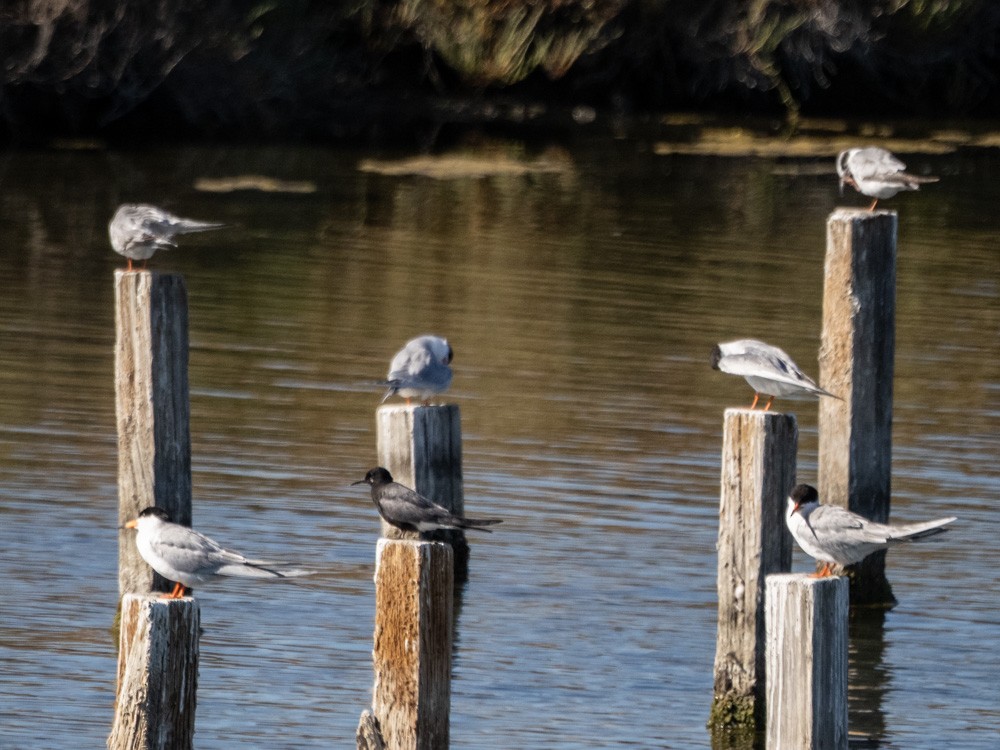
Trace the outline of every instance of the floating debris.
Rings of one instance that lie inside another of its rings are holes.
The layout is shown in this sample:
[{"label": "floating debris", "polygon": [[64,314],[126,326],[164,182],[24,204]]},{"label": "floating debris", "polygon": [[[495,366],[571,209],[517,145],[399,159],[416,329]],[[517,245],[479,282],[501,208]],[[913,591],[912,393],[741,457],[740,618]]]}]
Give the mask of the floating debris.
[{"label": "floating debris", "polygon": [[286,181],[259,175],[245,175],[236,177],[218,178],[200,178],[194,182],[194,189],[203,192],[223,193],[241,191],[257,191],[271,193],[283,193],[306,194],[315,193],[317,189],[315,183],[307,181]]},{"label": "floating debris", "polygon": [[384,160],[366,159],[361,161],[358,167],[360,171],[392,176],[416,175],[437,179],[480,178],[508,175],[518,176],[535,173],[565,173],[573,170],[571,161],[565,154],[548,152],[543,156],[529,160],[516,159],[505,154],[487,155],[457,154],[421,156],[397,160]]}]

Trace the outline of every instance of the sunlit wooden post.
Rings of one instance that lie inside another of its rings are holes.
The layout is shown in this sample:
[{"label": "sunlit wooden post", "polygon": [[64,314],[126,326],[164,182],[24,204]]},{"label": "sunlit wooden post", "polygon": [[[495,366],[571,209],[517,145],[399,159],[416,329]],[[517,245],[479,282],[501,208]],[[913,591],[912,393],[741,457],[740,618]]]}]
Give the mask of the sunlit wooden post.
[{"label": "sunlit wooden post", "polygon": [[[454,404],[426,406],[425,405],[382,405],[377,411],[377,451],[379,465],[387,469],[396,481],[411,488],[459,516],[464,516],[461,421],[459,407]],[[446,541],[454,547],[455,577],[459,582],[466,580],[469,554],[465,534],[460,530],[441,530],[425,536],[434,540]],[[386,538],[421,538],[417,532],[403,532],[382,521],[382,535]]]},{"label": "sunlit wooden post", "polygon": [[394,750],[430,750],[449,747],[450,684],[453,631],[453,550],[447,543],[379,539],[375,577],[376,589],[376,614],[373,655],[375,677],[372,712],[363,714],[357,737],[359,748],[378,748],[380,743]]},{"label": "sunlit wooden post", "polygon": [[[845,400],[820,399],[818,424],[819,438],[818,488],[822,502],[840,505],[877,522],[888,522],[890,506],[895,317],[897,218],[896,212],[837,209],[828,218],[824,289],[822,342],[819,357],[821,386]],[[852,568],[851,601],[866,604],[891,604],[896,602],[885,574],[885,554],[883,550]]]},{"label": "sunlit wooden post", "polygon": [[107,745],[110,750],[189,750],[193,745],[199,654],[200,612],[198,604],[193,598],[168,600],[146,595],[127,594],[123,597],[119,647],[117,691],[114,721]]},{"label": "sunlit wooden post", "polygon": [[767,715],[766,750],[846,750],[848,746],[848,586],[846,577],[817,579],[800,574],[770,575],[766,583],[767,684],[766,709]]},{"label": "sunlit wooden post", "polygon": [[[191,482],[188,367],[188,321],[186,288],[182,277],[147,271],[131,272],[118,270],[115,274],[115,294],[116,306],[115,383],[119,465],[119,526],[145,508],[154,505],[165,509],[176,523],[191,524]],[[141,559],[135,545],[135,531],[122,529],[119,534],[119,594],[169,590],[167,583]]]},{"label": "sunlit wooden post", "polygon": [[796,477],[797,425],[794,415],[732,408],[725,411],[718,548],[718,619],[714,679],[714,698],[709,724],[714,738],[750,741],[764,726],[765,657],[764,652],[764,612],[765,578],[769,573],[786,572],[791,568],[792,540],[784,521],[785,501]]}]

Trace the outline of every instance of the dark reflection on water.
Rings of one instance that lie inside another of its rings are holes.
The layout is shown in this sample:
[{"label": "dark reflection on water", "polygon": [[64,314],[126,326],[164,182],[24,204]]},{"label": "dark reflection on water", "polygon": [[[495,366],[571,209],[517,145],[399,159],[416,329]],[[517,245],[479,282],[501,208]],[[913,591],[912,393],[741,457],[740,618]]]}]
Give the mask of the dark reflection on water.
[{"label": "dark reflection on water", "polygon": [[848,704],[852,727],[864,727],[865,747],[878,747],[877,740],[886,734],[886,724],[882,705],[891,685],[891,671],[884,661],[885,647],[885,627],[886,611],[878,609],[855,609],[850,612],[849,633],[849,649]]},{"label": "dark reflection on water", "polygon": [[[747,385],[708,369],[707,354],[715,341],[752,334],[781,346],[815,375],[826,216],[837,203],[834,175],[793,176],[770,160],[655,157],[643,143],[623,142],[547,150],[548,173],[449,179],[373,174],[355,168],[367,154],[319,149],[171,149],[140,153],[22,153],[0,160],[0,579],[4,581],[0,627],[0,748],[99,746],[111,723],[115,652],[107,634],[115,604],[116,466],[112,382],[112,271],[119,263],[108,246],[105,223],[120,200],[151,200],[186,216],[227,222],[227,231],[187,239],[179,251],[154,257],[152,266],[184,274],[190,292],[194,524],[225,543],[254,554],[318,566],[320,575],[286,585],[228,583],[200,591],[204,629],[197,727],[199,748],[316,747],[348,743],[371,691],[372,565],[378,522],[366,492],[348,485],[374,463],[374,410],[389,357],[413,333],[447,334],[456,351],[453,398],[462,408],[467,503],[471,512],[506,519],[497,534],[475,537],[456,646],[451,725],[454,747],[706,747],[715,633],[715,545],[722,410],[751,400]],[[943,183],[895,200],[900,222],[893,516],[906,520],[953,514],[961,518],[949,535],[890,553],[890,577],[900,604],[879,626],[852,622],[851,727],[888,748],[993,747],[1000,725],[997,697],[995,507],[1000,488],[996,458],[1000,416],[1000,268],[995,242],[996,155],[980,152],[937,158],[928,164]],[[313,194],[197,193],[194,179],[249,173],[316,183]],[[800,419],[800,479],[815,479],[815,405],[780,401]],[[499,159],[524,148],[501,143],[476,152]],[[795,569],[812,567],[797,551]]]}]

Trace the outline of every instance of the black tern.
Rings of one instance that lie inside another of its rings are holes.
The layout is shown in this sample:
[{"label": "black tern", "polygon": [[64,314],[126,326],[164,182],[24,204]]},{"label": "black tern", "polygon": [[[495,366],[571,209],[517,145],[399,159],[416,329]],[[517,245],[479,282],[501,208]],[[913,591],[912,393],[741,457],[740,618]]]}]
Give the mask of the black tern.
[{"label": "black tern", "polygon": [[442,529],[472,529],[487,532],[492,530],[484,527],[501,523],[501,519],[475,519],[459,517],[413,490],[393,481],[390,472],[381,466],[368,471],[364,479],[351,484],[370,484],[372,499],[381,517],[391,525],[405,531],[417,531],[422,533]]},{"label": "black tern", "polygon": [[405,398],[408,404],[415,398],[427,404],[431,396],[447,391],[452,379],[451,363],[453,356],[453,350],[446,339],[432,335],[423,335],[409,341],[393,358],[390,365],[387,382],[388,390],[382,398],[382,402],[397,394]]},{"label": "black tern", "polygon": [[879,147],[851,148],[839,153],[836,162],[837,172],[840,179],[841,194],[846,183],[862,194],[874,198],[869,210],[874,210],[879,199],[891,198],[901,191],[910,190],[918,190],[921,184],[937,182],[939,178],[931,176],[915,176],[905,172],[905,165],[890,152]]},{"label": "black tern", "polygon": [[770,397],[763,411],[769,411],[775,397],[827,396],[841,398],[821,388],[799,368],[783,350],[755,339],[743,339],[720,344],[714,348],[710,357],[710,363],[712,367],[725,373],[742,376],[756,393],[750,409],[756,408],[761,393]]},{"label": "black tern", "polygon": [[225,549],[211,539],[190,528],[171,522],[167,512],[158,507],[147,507],[134,519],[127,522],[123,527],[137,529],[136,545],[142,558],[160,575],[175,583],[173,590],[162,598],[176,599],[186,595],[187,590],[224,576],[259,578],[287,578],[308,575],[310,571],[294,569],[281,569],[275,564],[258,560],[251,560],[237,553]]},{"label": "black tern", "polygon": [[142,260],[144,269],[147,260],[158,250],[176,248],[175,235],[206,231],[223,227],[223,224],[204,222],[181,218],[152,205],[138,204],[123,204],[118,208],[109,224],[109,236],[114,250],[128,259],[128,270],[132,270],[132,260]]},{"label": "black tern", "polygon": [[832,575],[832,565],[845,566],[859,562],[874,552],[901,541],[910,541],[945,532],[944,526],[956,520],[954,516],[926,522],[901,525],[880,524],[838,506],[820,504],[816,488],[806,484],[799,484],[791,492],[787,500],[786,523],[794,539],[807,554],[823,563],[822,569],[813,576],[824,577]]}]

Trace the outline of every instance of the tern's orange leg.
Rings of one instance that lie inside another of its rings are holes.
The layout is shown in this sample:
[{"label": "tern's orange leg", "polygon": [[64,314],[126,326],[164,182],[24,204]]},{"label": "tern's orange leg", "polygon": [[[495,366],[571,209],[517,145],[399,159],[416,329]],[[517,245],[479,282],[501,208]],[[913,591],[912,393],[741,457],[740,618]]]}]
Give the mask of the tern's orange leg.
[{"label": "tern's orange leg", "polygon": [[878,198],[875,198],[872,203],[868,210],[873,211],[878,201]]},{"label": "tern's orange leg", "polygon": [[820,570],[810,575],[809,577],[818,578],[823,578],[832,576],[832,564],[828,562],[824,562]]},{"label": "tern's orange leg", "polygon": [[127,268],[128,272],[133,270],[132,260],[131,258],[127,258]]},{"label": "tern's orange leg", "polygon": [[760,394],[755,392],[754,400],[753,401],[751,405],[750,409],[753,410],[755,409],[760,397]]},{"label": "tern's orange leg", "polygon": [[771,408],[774,398],[773,394],[769,399],[765,407],[764,406],[764,411],[766,412]]},{"label": "tern's orange leg", "polygon": [[185,587],[181,582],[176,582],[171,592],[163,595],[159,598],[166,599],[178,599],[184,597],[186,593]]}]

